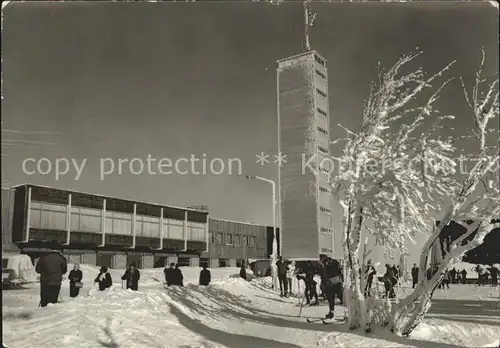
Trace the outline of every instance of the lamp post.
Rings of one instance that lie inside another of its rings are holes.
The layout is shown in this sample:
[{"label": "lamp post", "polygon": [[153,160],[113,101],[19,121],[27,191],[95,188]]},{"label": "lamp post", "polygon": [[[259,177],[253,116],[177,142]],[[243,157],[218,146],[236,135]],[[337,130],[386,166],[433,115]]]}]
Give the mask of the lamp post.
[{"label": "lamp post", "polygon": [[276,185],[274,181],[269,179],[258,176],[248,176],[247,174],[246,178],[252,180],[260,180],[271,184],[272,190],[272,204],[273,226],[273,239],[272,243],[271,266],[271,270],[272,284],[274,290],[276,287],[276,272],[277,250],[277,246],[276,223]]}]

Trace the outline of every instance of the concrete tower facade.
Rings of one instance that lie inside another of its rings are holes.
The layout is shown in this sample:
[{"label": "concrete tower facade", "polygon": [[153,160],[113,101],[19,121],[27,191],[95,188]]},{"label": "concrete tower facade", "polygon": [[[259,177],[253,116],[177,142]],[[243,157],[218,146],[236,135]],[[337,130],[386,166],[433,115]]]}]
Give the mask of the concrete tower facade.
[{"label": "concrete tower facade", "polygon": [[330,162],[330,131],[328,89],[328,76],[326,60],[315,51],[310,51],[278,61],[277,74],[278,141],[281,154],[286,156],[286,163],[280,165],[278,179],[281,227],[281,255],[286,258],[296,260],[309,260],[318,259],[320,254],[333,255],[332,207],[331,190],[329,183]]}]

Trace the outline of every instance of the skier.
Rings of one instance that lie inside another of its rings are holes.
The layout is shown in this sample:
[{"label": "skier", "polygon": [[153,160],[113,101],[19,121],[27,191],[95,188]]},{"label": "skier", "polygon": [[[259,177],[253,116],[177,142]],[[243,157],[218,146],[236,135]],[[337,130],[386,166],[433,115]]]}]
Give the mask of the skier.
[{"label": "skier", "polygon": [[121,278],[121,279],[126,281],[126,288],[129,289],[136,291],[138,290],[138,284],[140,277],[140,273],[138,269],[137,270],[135,264],[132,263]]},{"label": "skier", "polygon": [[81,288],[83,284],[81,283],[83,276],[82,272],[79,268],[79,264],[75,262],[74,267],[74,269],[70,271],[68,278],[70,283],[69,282],[70,288],[70,297],[73,298],[78,296],[79,294],[80,288]]},{"label": "skier", "polygon": [[206,265],[203,265],[202,268],[203,268],[200,273],[199,280],[199,285],[203,286],[207,286],[210,284],[211,278],[211,274]]},{"label": "skier", "polygon": [[411,271],[412,277],[412,288],[416,288],[415,287],[418,282],[419,270],[419,268],[415,262]]},{"label": "skier", "polygon": [[52,241],[50,244],[50,250],[46,255],[41,256],[36,266],[36,272],[40,274],[40,295],[41,299],[40,304],[41,307],[46,307],[48,303],[57,303],[61,287],[63,274],[67,273],[67,262],[61,251],[61,245],[56,241]]},{"label": "skier", "polygon": [[[306,303],[307,305],[312,304],[310,305],[315,306],[319,304],[317,289],[317,283],[314,279],[314,270],[311,263],[309,262],[308,262],[304,281],[305,281],[306,288],[305,292],[306,298]],[[314,297],[315,301],[311,304],[310,302]]]},{"label": "skier", "polygon": [[371,296],[371,291],[373,280],[373,278],[376,273],[376,271],[373,265],[371,260],[368,260],[367,264],[365,268],[365,274],[366,284],[364,294],[365,298]]},{"label": "skier", "polygon": [[102,291],[112,286],[112,280],[111,276],[108,272],[108,268],[106,266],[102,266],[100,269],[100,273],[99,274],[95,279],[95,283],[98,283],[99,290]]},{"label": "skier", "polygon": [[170,263],[170,267],[169,268],[165,267],[164,272],[165,280],[165,284],[166,282],[167,286],[174,285],[173,283],[172,285],[172,281],[175,270],[175,263]]},{"label": "skier", "polygon": [[325,291],[329,305],[329,313],[325,316],[328,320],[334,317],[335,295],[341,291],[342,287],[341,272],[341,268],[339,262],[330,258],[326,258],[324,266]]},{"label": "skier", "polygon": [[280,296],[283,297],[288,297],[286,273],[286,267],[282,257],[281,255],[276,263],[278,273],[278,277],[280,289]]}]

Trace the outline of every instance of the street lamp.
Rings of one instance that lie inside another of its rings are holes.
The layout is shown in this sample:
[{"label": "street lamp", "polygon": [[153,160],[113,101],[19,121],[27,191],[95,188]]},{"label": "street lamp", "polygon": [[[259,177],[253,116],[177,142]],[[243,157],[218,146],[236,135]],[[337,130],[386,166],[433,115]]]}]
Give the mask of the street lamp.
[{"label": "street lamp", "polygon": [[246,178],[252,180],[260,180],[271,184],[272,190],[272,204],[273,226],[273,240],[272,244],[271,265],[271,270],[272,284],[274,290],[276,287],[276,272],[277,246],[276,223],[276,185],[274,181],[269,179],[258,176],[248,176],[247,174]]}]

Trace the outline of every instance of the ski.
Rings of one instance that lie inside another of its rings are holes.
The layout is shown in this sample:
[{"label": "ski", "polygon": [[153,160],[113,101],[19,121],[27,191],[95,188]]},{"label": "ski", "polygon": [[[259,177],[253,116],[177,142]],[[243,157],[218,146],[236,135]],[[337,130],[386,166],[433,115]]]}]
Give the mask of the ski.
[{"label": "ski", "polygon": [[308,318],[306,319],[308,323],[316,323],[321,321],[325,319],[322,318],[318,319],[310,319]]},{"label": "ski", "polygon": [[322,323],[326,325],[329,324],[337,323],[338,322],[344,322],[346,321],[342,318],[335,318],[331,319],[322,319]]}]

